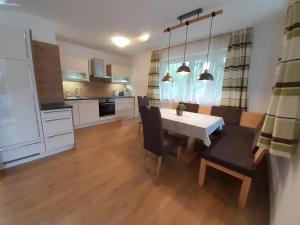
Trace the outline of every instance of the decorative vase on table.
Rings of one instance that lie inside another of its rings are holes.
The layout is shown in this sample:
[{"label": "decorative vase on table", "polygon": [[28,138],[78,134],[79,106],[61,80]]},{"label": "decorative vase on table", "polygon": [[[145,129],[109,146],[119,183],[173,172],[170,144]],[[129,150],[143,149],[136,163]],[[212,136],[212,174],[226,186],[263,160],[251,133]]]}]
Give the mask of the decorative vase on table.
[{"label": "decorative vase on table", "polygon": [[177,104],[176,108],[176,112],[177,116],[182,116],[183,112],[185,108],[185,105],[182,103],[178,103],[180,104]]},{"label": "decorative vase on table", "polygon": [[182,116],[183,112],[183,110],[176,110],[177,116]]}]

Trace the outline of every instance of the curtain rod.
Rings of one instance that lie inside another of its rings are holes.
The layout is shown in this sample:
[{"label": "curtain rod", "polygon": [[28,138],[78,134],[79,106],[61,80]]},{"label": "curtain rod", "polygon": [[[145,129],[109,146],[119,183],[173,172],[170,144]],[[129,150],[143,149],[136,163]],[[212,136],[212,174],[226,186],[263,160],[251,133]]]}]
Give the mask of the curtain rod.
[{"label": "curtain rod", "polygon": [[180,23],[174,26],[166,28],[165,30],[164,28],[164,32],[169,32],[171,31],[187,25],[188,24],[190,24],[195,23],[208,18],[212,17],[214,13],[214,17],[215,16],[219,15],[223,13],[223,10],[217,10],[219,11],[215,11],[211,13],[189,20],[185,21],[187,22]]}]

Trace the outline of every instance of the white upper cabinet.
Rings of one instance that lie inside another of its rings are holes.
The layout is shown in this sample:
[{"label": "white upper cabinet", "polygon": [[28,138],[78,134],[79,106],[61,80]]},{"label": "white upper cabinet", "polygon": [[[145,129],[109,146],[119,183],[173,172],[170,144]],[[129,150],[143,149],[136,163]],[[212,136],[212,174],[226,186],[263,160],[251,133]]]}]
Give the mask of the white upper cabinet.
[{"label": "white upper cabinet", "polygon": [[31,52],[29,42],[29,33],[24,30],[12,27],[8,27],[6,26],[0,25],[0,57],[4,58],[15,59],[31,59]]},{"label": "white upper cabinet", "polygon": [[60,57],[61,61],[61,65],[62,71],[72,71],[84,73],[89,74],[89,68],[88,59],[80,58],[71,57],[67,56],[62,56]]},{"label": "white upper cabinet", "polygon": [[88,59],[82,58],[78,58],[66,56],[61,56],[60,58],[61,62],[62,76],[63,80],[78,81],[89,81],[89,64]]},{"label": "white upper cabinet", "polygon": [[111,76],[112,78],[112,82],[115,83],[130,83],[131,81],[131,72],[132,74],[131,68],[123,66],[113,64],[109,64],[107,65],[106,66],[106,71],[107,75]]}]

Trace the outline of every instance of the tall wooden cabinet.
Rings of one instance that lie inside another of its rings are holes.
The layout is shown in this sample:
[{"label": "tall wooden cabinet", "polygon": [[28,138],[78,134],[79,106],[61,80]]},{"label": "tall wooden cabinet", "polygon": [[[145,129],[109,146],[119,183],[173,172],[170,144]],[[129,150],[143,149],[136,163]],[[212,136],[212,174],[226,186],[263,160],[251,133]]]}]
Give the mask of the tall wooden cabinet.
[{"label": "tall wooden cabinet", "polygon": [[32,51],[35,74],[40,105],[41,104],[60,103],[64,103],[63,87],[62,83],[61,70],[59,47],[56,45],[51,44],[32,40],[31,44],[32,46]]}]

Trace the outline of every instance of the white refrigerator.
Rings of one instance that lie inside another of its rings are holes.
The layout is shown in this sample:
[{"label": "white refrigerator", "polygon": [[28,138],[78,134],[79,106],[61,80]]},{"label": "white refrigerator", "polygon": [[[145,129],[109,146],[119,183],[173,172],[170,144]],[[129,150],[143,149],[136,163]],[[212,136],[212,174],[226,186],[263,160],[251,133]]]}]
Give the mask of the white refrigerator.
[{"label": "white refrigerator", "polygon": [[[7,164],[7,161],[13,161],[44,150],[43,145],[43,136],[35,79],[33,67],[30,43],[29,34],[27,31],[17,28],[9,27],[1,25],[0,28],[0,154],[0,161]],[[40,144],[38,148],[30,145]],[[31,149],[35,149],[33,153]],[[11,150],[11,154],[7,153]]]}]

